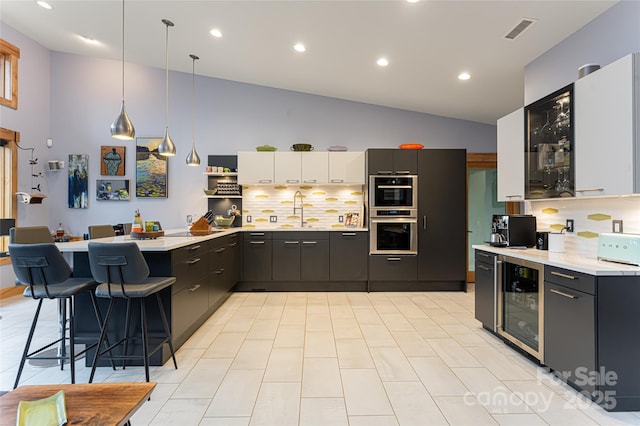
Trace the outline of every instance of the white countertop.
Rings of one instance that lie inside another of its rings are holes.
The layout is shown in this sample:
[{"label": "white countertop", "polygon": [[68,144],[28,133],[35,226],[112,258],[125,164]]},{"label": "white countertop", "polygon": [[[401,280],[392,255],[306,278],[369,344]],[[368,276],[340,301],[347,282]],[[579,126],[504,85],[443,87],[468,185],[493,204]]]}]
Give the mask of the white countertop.
[{"label": "white countertop", "polygon": [[88,245],[89,241],[98,242],[110,242],[114,243],[131,242],[136,242],[142,251],[169,251],[200,242],[239,232],[281,232],[298,231],[302,232],[313,231],[322,231],[333,232],[337,231],[348,232],[360,232],[367,231],[367,228],[292,228],[288,229],[270,228],[246,228],[237,227],[225,229],[213,229],[213,233],[205,236],[170,236],[168,235],[179,233],[186,233],[186,229],[175,229],[165,230],[165,236],[154,239],[132,239],[129,235],[123,236],[109,237],[90,240],[85,240],[61,243],[55,243],[61,252],[84,252],[88,251]]},{"label": "white countertop", "polygon": [[473,248],[485,251],[540,263],[546,265],[569,269],[588,274],[602,276],[623,275],[640,276],[640,267],[598,260],[595,255],[592,257],[578,256],[567,252],[563,253],[557,253],[544,250],[538,250],[534,248],[522,249],[514,249],[493,247],[487,244],[481,245],[472,245]]}]

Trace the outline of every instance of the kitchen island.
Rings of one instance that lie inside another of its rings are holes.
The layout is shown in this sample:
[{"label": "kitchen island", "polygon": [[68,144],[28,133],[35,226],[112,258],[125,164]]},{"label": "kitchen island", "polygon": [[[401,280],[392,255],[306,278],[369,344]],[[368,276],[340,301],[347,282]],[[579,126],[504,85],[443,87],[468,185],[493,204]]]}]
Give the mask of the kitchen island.
[{"label": "kitchen island", "polygon": [[[513,342],[513,336],[525,336],[523,329],[535,334],[535,342],[539,349],[536,358],[561,379],[609,411],[640,411],[640,371],[637,367],[637,361],[640,357],[640,336],[637,332],[637,312],[640,299],[640,267],[598,260],[595,256],[591,257],[529,249],[523,250],[474,245],[476,252],[475,316],[484,327],[515,348],[528,352],[526,338]],[[540,271],[534,278],[533,271]]]}]

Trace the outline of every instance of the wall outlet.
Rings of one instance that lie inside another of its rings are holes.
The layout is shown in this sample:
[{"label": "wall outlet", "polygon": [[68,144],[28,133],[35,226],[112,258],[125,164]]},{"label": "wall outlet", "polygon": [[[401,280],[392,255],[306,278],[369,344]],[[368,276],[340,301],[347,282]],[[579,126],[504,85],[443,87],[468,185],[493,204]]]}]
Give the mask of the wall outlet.
[{"label": "wall outlet", "polygon": [[246,218],[247,223],[251,223],[252,221],[252,217],[251,215],[247,215]]},{"label": "wall outlet", "polygon": [[574,220],[572,219],[567,219],[566,222],[566,231],[570,233],[573,233],[574,231]]},{"label": "wall outlet", "polygon": [[271,223],[276,223],[277,221],[277,216],[273,215],[275,216],[270,216],[270,218],[269,218]]},{"label": "wall outlet", "polygon": [[338,217],[338,221],[339,223],[343,223],[344,221],[344,217],[343,215],[339,215]]},{"label": "wall outlet", "polygon": [[612,232],[615,233],[623,233],[623,221],[621,220],[612,220]]}]

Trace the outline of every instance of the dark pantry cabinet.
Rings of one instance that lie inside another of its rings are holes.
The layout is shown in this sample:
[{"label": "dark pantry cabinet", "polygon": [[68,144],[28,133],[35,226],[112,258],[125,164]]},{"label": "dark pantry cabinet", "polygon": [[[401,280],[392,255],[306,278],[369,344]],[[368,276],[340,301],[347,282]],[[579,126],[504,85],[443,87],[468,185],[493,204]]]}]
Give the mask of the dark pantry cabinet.
[{"label": "dark pantry cabinet", "polygon": [[475,318],[482,323],[483,327],[495,332],[497,291],[498,291],[497,275],[499,264],[497,264],[497,255],[476,249],[475,254]]},{"label": "dark pantry cabinet", "polygon": [[366,151],[367,171],[367,175],[402,174],[409,174],[414,175],[418,173],[418,164],[416,150],[384,149],[371,149]]}]

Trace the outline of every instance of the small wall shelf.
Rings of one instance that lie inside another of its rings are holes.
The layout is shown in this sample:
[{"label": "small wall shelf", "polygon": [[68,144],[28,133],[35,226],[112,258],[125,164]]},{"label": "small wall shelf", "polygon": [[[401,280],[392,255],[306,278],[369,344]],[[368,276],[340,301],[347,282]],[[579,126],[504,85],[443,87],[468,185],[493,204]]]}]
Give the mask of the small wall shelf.
[{"label": "small wall shelf", "polygon": [[205,196],[205,198],[218,199],[223,199],[227,198],[232,199],[242,199],[242,196],[240,195],[214,195],[210,196]]}]

